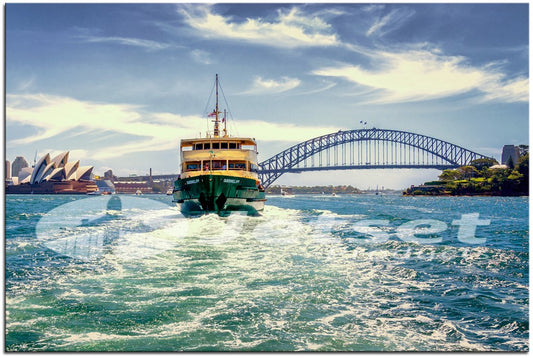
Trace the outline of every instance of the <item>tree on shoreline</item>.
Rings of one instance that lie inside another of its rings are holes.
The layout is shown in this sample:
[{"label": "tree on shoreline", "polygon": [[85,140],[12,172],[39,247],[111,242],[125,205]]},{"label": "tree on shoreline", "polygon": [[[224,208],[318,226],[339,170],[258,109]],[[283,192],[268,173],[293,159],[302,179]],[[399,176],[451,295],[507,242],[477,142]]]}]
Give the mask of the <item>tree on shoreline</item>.
[{"label": "tree on shoreline", "polygon": [[436,189],[434,184],[432,190],[421,190],[421,187],[415,187],[407,190],[405,194],[411,194],[440,195],[444,194],[459,195],[529,195],[529,145],[519,145],[520,156],[517,163],[508,162],[508,167],[499,168],[497,167],[493,168],[498,162],[492,158],[486,158],[473,160],[469,165],[463,166],[456,169],[445,169],[439,176],[440,182],[430,182],[437,184],[436,187],[440,186],[440,190]]}]

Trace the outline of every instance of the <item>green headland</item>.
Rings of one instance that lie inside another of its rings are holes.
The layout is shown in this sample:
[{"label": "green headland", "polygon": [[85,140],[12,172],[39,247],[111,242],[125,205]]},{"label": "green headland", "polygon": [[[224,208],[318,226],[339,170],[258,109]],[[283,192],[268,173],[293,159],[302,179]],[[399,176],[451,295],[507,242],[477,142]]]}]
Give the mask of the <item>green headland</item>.
[{"label": "green headland", "polygon": [[468,165],[453,169],[444,170],[439,176],[439,180],[435,181],[427,182],[419,186],[412,186],[404,191],[404,195],[430,195],[443,196],[474,195],[497,196],[525,196],[529,195],[529,159],[528,146],[522,145],[520,148],[520,154],[516,163],[510,158],[505,164],[499,165],[497,161],[493,159],[478,159],[473,161]]}]

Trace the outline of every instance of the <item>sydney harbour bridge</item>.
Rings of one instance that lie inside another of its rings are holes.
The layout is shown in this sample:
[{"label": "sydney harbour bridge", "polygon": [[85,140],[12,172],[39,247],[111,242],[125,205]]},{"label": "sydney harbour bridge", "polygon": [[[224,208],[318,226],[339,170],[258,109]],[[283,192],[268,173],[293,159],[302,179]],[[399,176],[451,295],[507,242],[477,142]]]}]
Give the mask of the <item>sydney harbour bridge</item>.
[{"label": "sydney harbour bridge", "polygon": [[[439,139],[415,133],[404,131],[372,128],[370,129],[342,130],[307,140],[291,147],[258,164],[261,183],[266,188],[282,175],[286,173],[298,173],[308,171],[362,169],[402,169],[406,168],[423,169],[442,169],[455,168],[467,165],[473,160],[488,157],[465,148]],[[154,175],[151,179],[174,180],[178,175]],[[145,177],[137,177],[138,180]]]},{"label": "sydney harbour bridge", "polygon": [[265,188],[269,186],[284,173],[297,173],[307,171],[357,169],[411,168],[426,169],[443,169],[454,168],[469,164],[473,160],[488,157],[451,143],[435,138],[411,132],[373,128],[342,131],[321,136],[297,144],[258,164],[261,182]]}]

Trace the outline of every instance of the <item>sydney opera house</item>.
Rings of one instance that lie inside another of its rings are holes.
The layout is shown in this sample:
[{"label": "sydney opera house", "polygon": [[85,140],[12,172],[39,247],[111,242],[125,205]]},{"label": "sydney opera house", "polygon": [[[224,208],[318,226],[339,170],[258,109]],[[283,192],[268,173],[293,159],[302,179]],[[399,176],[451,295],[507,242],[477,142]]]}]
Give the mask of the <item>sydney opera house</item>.
[{"label": "sydney opera house", "polygon": [[49,154],[44,155],[33,167],[23,167],[18,173],[13,173],[13,185],[6,185],[6,193],[21,194],[86,194],[98,191],[97,185],[91,178],[93,166],[80,166],[79,161],[71,162],[68,161],[69,152],[67,151],[58,155],[51,159]]}]

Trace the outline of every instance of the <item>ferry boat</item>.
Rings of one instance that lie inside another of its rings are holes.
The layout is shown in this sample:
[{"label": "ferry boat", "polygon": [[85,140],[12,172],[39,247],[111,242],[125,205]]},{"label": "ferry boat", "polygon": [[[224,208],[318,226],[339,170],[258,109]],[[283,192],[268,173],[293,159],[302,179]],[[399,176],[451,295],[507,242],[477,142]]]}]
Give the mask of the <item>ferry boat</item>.
[{"label": "ferry boat", "polygon": [[[236,211],[245,212],[249,215],[257,215],[263,210],[265,202],[265,192],[259,180],[257,154],[257,144],[254,138],[244,137],[231,137],[227,131],[226,110],[221,120],[218,97],[219,89],[218,73],[215,79],[216,98],[215,109],[208,117],[214,118],[213,131],[202,138],[182,139],[180,145],[181,166],[180,175],[174,183],[173,194],[173,200],[178,206],[184,215],[193,216],[209,213],[216,213],[221,216],[227,216]],[[225,127],[220,129],[221,122]]]}]

